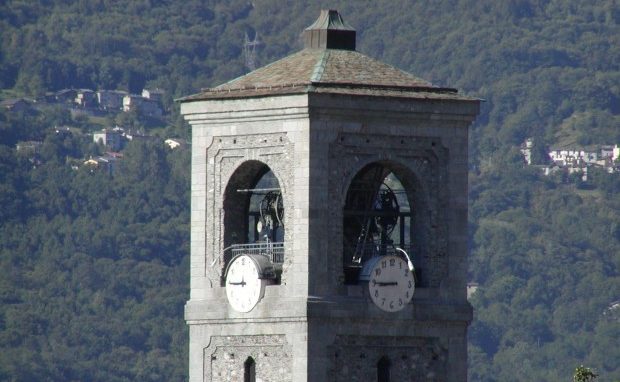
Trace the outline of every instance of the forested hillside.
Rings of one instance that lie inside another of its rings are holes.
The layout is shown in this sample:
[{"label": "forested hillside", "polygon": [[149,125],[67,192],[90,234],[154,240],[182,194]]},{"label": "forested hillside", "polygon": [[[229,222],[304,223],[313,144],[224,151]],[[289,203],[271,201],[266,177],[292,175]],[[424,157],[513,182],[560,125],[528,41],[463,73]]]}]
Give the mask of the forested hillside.
[{"label": "forested hillside", "polygon": [[[164,106],[172,111],[159,131],[189,137],[173,99],[228,80],[247,72],[243,52],[244,39],[258,37],[255,62],[259,67],[301,48],[300,32],[314,21],[322,7],[337,8],[358,32],[358,50],[430,81],[485,100],[470,139],[470,280],[479,286],[471,300],[476,312],[469,343],[470,381],[570,381],[573,369],[580,364],[596,369],[600,381],[620,381],[620,310],[616,305],[620,299],[620,174],[592,170],[584,182],[580,176],[544,176],[538,168],[525,165],[518,146],[532,136],[539,164],[545,161],[546,148],[620,144],[620,7],[617,1],[540,0],[344,1],[289,1],[43,0],[6,0],[0,4],[0,100],[19,97],[34,98],[65,88],[118,89],[136,93],[146,86],[164,89]],[[0,110],[0,380],[172,381],[186,379],[187,332],[183,320],[183,305],[188,296],[189,212],[189,150],[170,150],[162,144],[133,142],[124,150],[120,170],[113,175],[70,165],[100,151],[84,133],[93,130],[92,122],[51,106],[29,113]],[[38,161],[15,151],[17,141],[42,140]],[[58,126],[68,126],[75,134],[63,137],[53,131]],[[120,117],[109,122],[128,121]]]}]

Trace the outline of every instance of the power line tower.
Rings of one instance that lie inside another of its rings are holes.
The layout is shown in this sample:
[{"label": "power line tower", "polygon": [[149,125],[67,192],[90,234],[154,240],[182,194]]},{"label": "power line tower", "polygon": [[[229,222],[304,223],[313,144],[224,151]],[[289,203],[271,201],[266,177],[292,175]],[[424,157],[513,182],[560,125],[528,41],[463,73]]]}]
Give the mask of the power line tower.
[{"label": "power line tower", "polygon": [[253,40],[250,40],[247,32],[245,32],[245,36],[243,54],[244,52],[245,65],[250,71],[254,71],[256,68],[256,47],[262,44],[258,37],[258,33],[256,33]]}]

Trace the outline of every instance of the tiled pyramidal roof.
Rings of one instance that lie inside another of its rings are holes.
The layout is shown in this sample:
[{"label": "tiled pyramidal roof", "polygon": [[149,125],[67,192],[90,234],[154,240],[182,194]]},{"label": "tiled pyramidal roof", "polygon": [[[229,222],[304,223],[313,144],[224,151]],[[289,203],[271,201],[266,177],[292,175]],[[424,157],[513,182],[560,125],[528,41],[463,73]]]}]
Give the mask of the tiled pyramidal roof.
[{"label": "tiled pyramidal roof", "polygon": [[323,10],[317,20],[304,31],[305,49],[216,87],[208,89],[203,89],[201,93],[186,97],[182,101],[209,99],[234,98],[283,94],[306,93],[324,93],[351,94],[375,96],[395,96],[411,98],[460,99],[467,100],[471,98],[461,96],[453,89],[436,87],[424,80],[355,51],[356,31],[346,23],[336,10]]}]

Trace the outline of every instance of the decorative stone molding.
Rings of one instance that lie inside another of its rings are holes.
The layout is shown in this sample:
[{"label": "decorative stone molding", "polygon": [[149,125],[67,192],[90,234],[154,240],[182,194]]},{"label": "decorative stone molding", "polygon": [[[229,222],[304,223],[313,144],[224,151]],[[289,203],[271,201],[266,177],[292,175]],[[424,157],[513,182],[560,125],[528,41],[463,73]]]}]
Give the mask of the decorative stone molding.
[{"label": "decorative stone molding", "polygon": [[[219,280],[226,265],[221,258],[225,243],[224,236],[225,224],[224,219],[225,215],[223,207],[226,188],[233,174],[245,163],[249,161],[259,161],[269,167],[279,182],[284,202],[285,220],[291,221],[292,199],[287,191],[293,189],[293,145],[289,140],[286,133],[257,134],[214,137],[211,145],[207,150],[206,156],[207,166],[206,184],[207,194],[207,214],[206,219],[207,243],[206,253],[207,277],[212,280]],[[285,230],[285,241],[290,249],[292,237],[291,230]],[[285,257],[284,269],[286,269],[287,262]],[[287,276],[283,273],[283,279]]]},{"label": "decorative stone molding", "polygon": [[447,208],[449,197],[447,163],[449,155],[448,149],[443,146],[440,138],[347,133],[340,134],[330,146],[329,161],[329,189],[332,206],[330,210],[330,219],[334,224],[329,240],[331,258],[339,259],[330,263],[334,283],[340,281],[342,272],[342,213],[349,185],[357,173],[367,165],[376,162],[384,162],[394,172],[408,192],[408,198],[414,202],[411,207],[421,232],[418,238],[418,253],[412,255],[422,257],[417,264],[423,264],[424,269],[422,287],[439,287],[441,280],[447,276],[448,239]]}]

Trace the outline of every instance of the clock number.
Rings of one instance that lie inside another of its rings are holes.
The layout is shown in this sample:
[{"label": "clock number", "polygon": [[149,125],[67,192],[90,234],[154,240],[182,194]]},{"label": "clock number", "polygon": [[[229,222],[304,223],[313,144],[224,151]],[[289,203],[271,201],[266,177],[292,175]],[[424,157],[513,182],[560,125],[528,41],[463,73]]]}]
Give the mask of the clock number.
[{"label": "clock number", "polygon": [[387,266],[387,261],[385,260],[384,259],[381,263],[382,268],[386,268]]},{"label": "clock number", "polygon": [[376,276],[379,276],[381,274],[381,270],[380,268],[376,268],[375,271]]},{"label": "clock number", "polygon": [[378,294],[378,289],[376,289],[374,295],[376,298],[378,297],[379,293]]},{"label": "clock number", "polygon": [[409,271],[407,270],[409,269],[405,269],[405,274],[403,275],[407,276]]},{"label": "clock number", "polygon": [[390,267],[394,267],[395,263],[395,259],[390,259]]},{"label": "clock number", "polygon": [[402,306],[403,304],[402,298],[399,298],[399,306]]},{"label": "clock number", "polygon": [[390,309],[393,309],[395,307],[393,305],[394,301],[392,300],[389,305]]},{"label": "clock number", "polygon": [[412,283],[410,279],[408,282],[408,288],[411,289],[412,287]]},{"label": "clock number", "polygon": [[402,269],[403,262],[401,261],[399,261],[399,269]]},{"label": "clock number", "polygon": [[407,291],[406,293],[406,297],[408,300],[409,296],[409,291]]},{"label": "clock number", "polygon": [[382,306],[385,305],[386,298],[382,298]]}]

